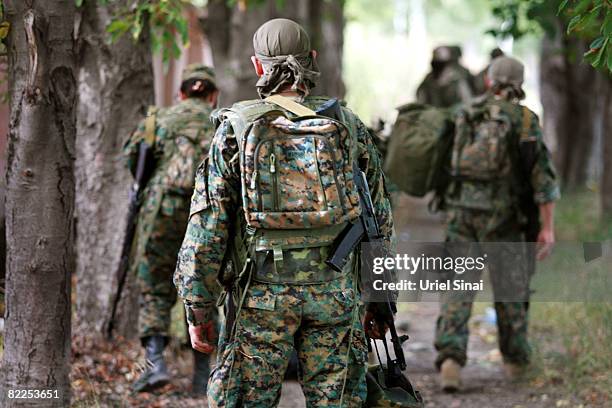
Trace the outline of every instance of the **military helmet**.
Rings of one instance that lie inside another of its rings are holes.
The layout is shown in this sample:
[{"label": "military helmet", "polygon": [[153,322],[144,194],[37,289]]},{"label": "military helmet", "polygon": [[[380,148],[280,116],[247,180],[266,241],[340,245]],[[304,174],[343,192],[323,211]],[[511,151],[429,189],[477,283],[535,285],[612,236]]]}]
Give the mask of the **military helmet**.
[{"label": "military helmet", "polygon": [[524,66],[521,62],[514,58],[506,56],[500,56],[492,61],[487,75],[493,84],[507,85],[511,85],[517,88],[522,86],[524,79]]},{"label": "military helmet", "polygon": [[191,64],[186,66],[183,70],[182,75],[182,82],[193,79],[207,80],[215,84],[215,75],[214,71],[212,67],[201,64]]}]

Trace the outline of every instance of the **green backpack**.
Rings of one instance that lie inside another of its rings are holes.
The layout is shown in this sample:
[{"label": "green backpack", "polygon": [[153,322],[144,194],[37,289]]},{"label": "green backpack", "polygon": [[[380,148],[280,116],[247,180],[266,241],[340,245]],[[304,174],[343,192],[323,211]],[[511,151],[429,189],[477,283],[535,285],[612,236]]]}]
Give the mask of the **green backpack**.
[{"label": "green backpack", "polygon": [[514,174],[511,154],[511,150],[516,150],[513,141],[513,126],[511,117],[497,104],[476,104],[460,109],[455,118],[455,130],[450,162],[450,172],[453,182],[445,200],[450,206],[483,211],[493,211],[513,205],[512,183]]},{"label": "green backpack", "polygon": [[385,166],[385,173],[394,184],[402,191],[410,195],[421,197],[425,196],[428,192],[441,189],[448,181],[445,163],[449,153],[452,142],[450,114],[448,110],[421,104],[413,103],[398,107],[398,116],[394,125],[390,138]]}]

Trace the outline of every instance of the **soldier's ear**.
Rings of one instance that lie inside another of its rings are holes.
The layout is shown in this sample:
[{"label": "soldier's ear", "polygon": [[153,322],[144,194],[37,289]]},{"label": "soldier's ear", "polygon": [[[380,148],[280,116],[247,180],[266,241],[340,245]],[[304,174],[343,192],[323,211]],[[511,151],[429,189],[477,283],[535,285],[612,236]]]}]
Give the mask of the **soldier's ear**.
[{"label": "soldier's ear", "polygon": [[253,56],[251,56],[251,60],[256,72],[257,76],[259,77],[263,76],[264,72],[263,67],[261,62],[257,57]]}]

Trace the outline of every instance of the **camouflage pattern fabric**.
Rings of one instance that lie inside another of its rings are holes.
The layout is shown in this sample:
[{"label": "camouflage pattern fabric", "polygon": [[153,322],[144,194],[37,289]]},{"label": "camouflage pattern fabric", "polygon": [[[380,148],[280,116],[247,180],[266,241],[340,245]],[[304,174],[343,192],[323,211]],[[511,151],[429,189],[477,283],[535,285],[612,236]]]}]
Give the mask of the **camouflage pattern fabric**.
[{"label": "camouflage pattern fabric", "polygon": [[[336,288],[340,287],[356,291],[349,271],[335,272],[324,263],[328,249],[326,244],[305,245],[303,241],[297,243],[295,248],[282,250],[282,267],[274,266],[274,251],[262,251],[256,255],[254,280],[246,298],[246,305],[237,318],[238,332],[235,341],[222,348],[219,366],[209,387],[214,397],[209,398],[210,406],[232,406],[233,401],[221,398],[221,384],[228,384],[237,389],[248,389],[246,399],[264,398],[265,403],[253,402],[253,406],[273,406],[292,344],[284,344],[296,333],[299,339],[295,346],[304,364],[304,389],[311,406],[320,406],[319,400],[328,398],[331,406],[336,406],[342,388],[347,358],[348,333],[353,332],[354,342],[362,337],[362,328],[350,316],[355,308],[353,297],[344,308],[337,305],[338,294]],[[230,121],[226,120],[220,124],[213,140],[207,165],[198,170],[187,230],[180,252],[174,279],[180,297],[184,300],[189,321],[194,325],[205,323],[221,292],[216,276],[230,257],[235,265],[244,265],[248,243],[263,236],[249,237],[242,205],[242,188],[247,188],[241,182],[238,142]],[[365,126],[347,109],[343,108],[344,117],[355,140],[355,156],[366,173],[380,227],[389,244],[393,229],[393,223],[378,152]],[[354,364],[353,359],[363,358],[355,352],[348,362],[350,366],[344,394],[345,406],[360,406],[348,401],[361,401],[365,396],[365,351],[363,363]],[[324,102],[325,98],[307,97],[302,103],[314,110]],[[250,358],[260,352],[269,353],[264,363]],[[334,348],[323,347],[332,335]],[[325,360],[326,375],[322,376],[319,370]],[[257,381],[250,378],[257,369]],[[251,387],[241,385],[244,378]],[[354,349],[366,349],[364,344]],[[232,366],[230,371],[224,364]]]},{"label": "camouflage pattern fabric", "polygon": [[[509,200],[504,202],[496,200],[486,210],[467,205],[457,197],[479,197],[478,200],[485,201],[491,197],[487,184],[495,181],[490,181],[481,183],[460,182],[451,186],[447,227],[447,241],[454,242],[521,242],[525,239],[522,230],[523,217],[518,210],[513,197],[509,196]],[[494,106],[507,117],[510,128],[509,132],[527,132],[526,139],[536,143],[536,156],[530,179],[534,192],[534,201],[539,204],[555,201],[560,195],[555,172],[550,155],[543,141],[542,133],[537,116],[530,110],[526,129],[524,129],[524,108],[518,104],[489,96],[478,102],[477,108],[489,109]],[[440,315],[437,322],[435,346],[439,353],[435,364],[439,367],[445,359],[450,358],[465,366],[469,332],[468,325],[473,299],[464,293],[451,292],[443,295]],[[499,345],[504,361],[519,364],[526,364],[529,360],[530,350],[527,334],[527,302],[495,302],[499,334]],[[488,264],[494,291],[501,287],[500,272],[502,265],[518,265],[513,270],[513,276],[504,282],[512,281],[516,286],[516,290],[524,294],[523,298],[528,299],[529,277],[526,265],[515,261],[517,254],[508,251],[500,254],[496,260]],[[504,177],[500,174],[503,189],[510,195],[510,172],[506,172]],[[499,163],[501,173],[511,163]],[[460,191],[467,185],[468,191]],[[522,248],[516,245],[511,248]]]},{"label": "camouflage pattern fabric", "polygon": [[526,107],[487,95],[460,111],[457,116],[455,140],[451,168],[451,173],[462,181],[451,182],[446,195],[446,202],[450,207],[488,211],[493,213],[488,229],[478,234],[485,235],[490,231],[496,230],[498,225],[517,214],[517,197],[513,196],[513,180],[514,174],[507,139],[517,132],[524,135],[520,137],[521,143],[535,143],[535,159],[530,181],[534,191],[534,201],[538,204],[554,201],[560,197],[559,187],[549,151],[544,143],[542,132],[537,115],[527,109],[528,119],[526,124],[524,116]]},{"label": "camouflage pattern fabric", "polygon": [[[351,276],[320,285],[295,286],[291,285],[255,283],[249,288],[247,300],[238,317],[236,334],[232,342],[225,345],[212,372],[209,384],[209,407],[273,407],[278,405],[283,377],[292,351],[297,350],[301,368],[299,378],[308,407],[360,407],[366,396],[366,385],[364,380],[366,372],[367,350],[364,333],[358,318],[358,296]],[[342,394],[346,373],[346,383]]]},{"label": "camouflage pattern fabric", "polygon": [[433,72],[429,72],[417,90],[417,102],[443,108],[447,108],[459,103],[466,103],[471,99],[474,94],[472,74],[458,63],[447,63],[436,76]]},{"label": "camouflage pattern fabric", "polygon": [[359,200],[353,177],[352,166],[353,140],[350,136],[347,128],[328,118],[291,119],[264,111],[266,106],[271,110],[278,110],[278,106],[267,102],[261,102],[252,106],[230,109],[226,115],[231,122],[236,113],[244,120],[249,120],[248,112],[254,110],[260,117],[255,119],[250,129],[241,141],[241,164],[242,192],[242,203],[248,225],[255,228],[274,229],[311,229],[331,226],[354,220],[359,214]]},{"label": "camouflage pattern fabric", "polygon": [[[189,98],[167,109],[162,109],[157,113],[153,151],[155,159],[155,170],[144,191],[142,205],[137,222],[136,249],[132,264],[137,273],[140,291],[139,335],[143,338],[156,334],[167,336],[170,322],[170,311],[176,300],[176,291],[172,284],[172,275],[176,264],[176,260],[188,220],[190,196],[193,190],[195,173],[197,166],[205,156],[213,134],[213,128],[208,119],[211,111],[210,105],[196,98]],[[136,165],[139,144],[146,130],[143,121],[124,145],[124,153],[127,157],[128,165],[133,169]]]},{"label": "camouflage pattern fabric", "polygon": [[[436,326],[435,346],[438,351],[436,362],[438,369],[445,359],[452,358],[461,365],[465,365],[467,357],[467,346],[469,334],[468,324],[475,292],[445,292],[441,297],[441,309]],[[523,237],[517,220],[512,218],[495,225],[491,232],[492,217],[490,213],[468,210],[454,209],[448,213],[447,238],[450,242],[521,242]],[[524,365],[529,361],[530,349],[527,337],[527,302],[495,302],[494,306],[497,314],[499,348],[505,361]],[[487,265],[495,294],[508,289],[508,283],[512,283],[514,293],[523,293],[523,298],[528,299],[529,281],[525,263],[515,261],[520,254],[513,253],[521,248],[513,245],[506,251],[499,251],[495,258],[488,259]],[[480,272],[465,273],[461,278],[471,281],[480,279]],[[504,276],[508,271],[507,265],[516,265],[512,270],[512,277]]]}]

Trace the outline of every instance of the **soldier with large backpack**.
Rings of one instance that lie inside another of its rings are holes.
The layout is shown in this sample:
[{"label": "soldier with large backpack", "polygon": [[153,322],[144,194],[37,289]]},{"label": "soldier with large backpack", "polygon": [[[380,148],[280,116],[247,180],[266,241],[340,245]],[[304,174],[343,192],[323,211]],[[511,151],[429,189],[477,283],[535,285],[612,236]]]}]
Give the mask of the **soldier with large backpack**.
[{"label": "soldier with large backpack", "polygon": [[467,69],[460,64],[461,50],[458,46],[439,46],[434,49],[431,62],[431,72],[428,73],[418,88],[416,95],[418,103],[430,105],[442,108],[447,108],[459,103],[467,103],[474,94],[474,83],[472,75]]},{"label": "soldier with large backpack", "polygon": [[[530,267],[529,262],[516,261],[514,250],[528,253],[529,249],[523,242],[537,242],[539,260],[547,255],[554,240],[553,213],[555,200],[559,199],[559,190],[550,155],[543,141],[542,132],[537,116],[518,102],[525,97],[522,87],[524,68],[518,60],[503,56],[493,60],[487,75],[488,93],[470,104],[462,106],[454,116],[454,130],[447,171],[448,180],[442,201],[447,211],[447,242],[473,242],[520,243],[509,245],[509,254],[498,254],[498,259],[490,259],[488,265],[497,297],[499,277],[512,269],[515,289],[525,297],[514,302],[495,301],[499,334],[499,345],[507,375],[512,379],[520,376],[529,362],[530,350],[527,334],[527,320]],[[443,297],[440,315],[437,322],[435,346],[438,351],[436,365],[441,371],[441,385],[445,391],[454,391],[460,387],[460,368],[465,365],[468,339],[468,325],[474,294],[469,295],[447,292]]]},{"label": "soldier with large backpack", "polygon": [[[197,167],[207,154],[214,130],[209,117],[216,103],[218,94],[213,69],[199,64],[188,65],[183,72],[179,103],[168,108],[159,109],[151,108],[147,116],[126,142],[124,150],[130,169],[135,176],[145,168],[149,171],[148,180],[137,180],[146,186],[138,198],[141,202],[137,223],[132,265],[136,270],[140,290],[139,333],[146,354],[147,368],[134,384],[135,391],[149,391],[164,385],[171,379],[162,353],[168,341],[172,307],[176,303],[177,294],[172,282],[177,256],[185,231],[189,214],[189,207]],[[209,355],[195,351],[193,389],[197,393],[205,393],[209,374]]]},{"label": "soldier with large backpack", "polygon": [[[354,171],[365,172],[378,224],[385,241],[389,244],[393,226],[379,155],[363,123],[347,108],[336,106],[336,115],[325,114],[336,101],[308,95],[320,76],[307,32],[292,20],[274,19],[261,26],[253,37],[255,55],[252,60],[259,79],[256,86],[261,99],[240,102],[218,113],[218,126],[208,158],[198,171],[187,231],[180,253],[174,280],[186,308],[192,344],[195,349],[209,353],[214,350],[218,335],[211,315],[218,304],[226,303],[226,325],[220,334],[218,360],[210,378],[208,400],[210,407],[272,407],[278,405],[283,377],[292,349],[297,349],[300,363],[300,380],[308,406],[360,406],[366,398],[367,347],[365,335],[380,336],[380,318],[371,311],[366,312],[363,325],[357,279],[357,256],[353,253],[339,271],[326,264],[336,237],[360,216],[360,197],[355,184]],[[225,266],[229,261],[234,272],[228,277]]]}]

